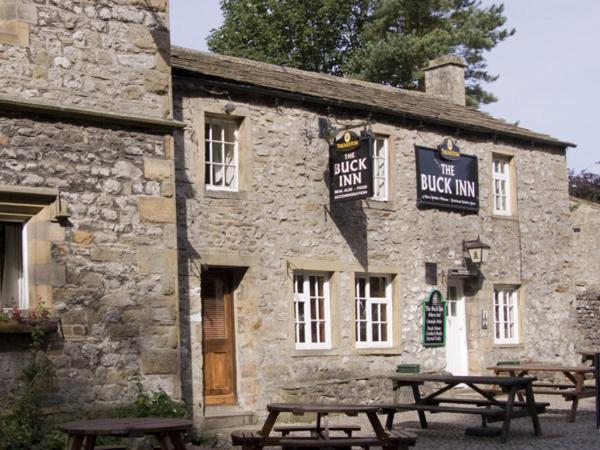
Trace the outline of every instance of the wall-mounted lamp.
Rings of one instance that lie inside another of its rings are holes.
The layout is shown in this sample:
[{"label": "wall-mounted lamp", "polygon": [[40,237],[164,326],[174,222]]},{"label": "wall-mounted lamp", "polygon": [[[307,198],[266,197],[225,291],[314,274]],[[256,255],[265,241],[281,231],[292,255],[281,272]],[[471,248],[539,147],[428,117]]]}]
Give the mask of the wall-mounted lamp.
[{"label": "wall-mounted lamp", "polygon": [[478,236],[476,240],[470,241],[463,241],[463,251],[466,257],[468,257],[471,262],[479,267],[487,261],[489,253],[491,247],[485,243],[481,242],[479,236]]},{"label": "wall-mounted lamp", "polygon": [[228,103],[224,105],[224,111],[226,114],[230,114],[234,112],[236,108],[236,105],[231,102],[228,102]]},{"label": "wall-mounted lamp", "polygon": [[469,241],[463,241],[463,248],[464,268],[459,268],[449,269],[448,274],[449,276],[461,278],[477,278],[479,275],[479,267],[488,260],[490,246],[482,242],[479,237],[475,240]]}]

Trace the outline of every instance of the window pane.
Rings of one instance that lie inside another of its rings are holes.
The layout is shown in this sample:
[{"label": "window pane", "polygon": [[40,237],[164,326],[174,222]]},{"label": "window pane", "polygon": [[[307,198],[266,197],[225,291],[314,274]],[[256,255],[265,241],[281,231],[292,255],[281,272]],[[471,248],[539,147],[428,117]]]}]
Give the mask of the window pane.
[{"label": "window pane", "polygon": [[367,339],[366,326],[366,322],[359,322],[359,337],[358,341],[363,342],[365,342]]},{"label": "window pane", "polygon": [[379,305],[377,304],[372,304],[371,307],[371,320],[374,322],[379,321]]},{"label": "window pane", "polygon": [[225,156],[224,160],[226,164],[230,164],[231,165],[235,164],[235,149],[234,144],[225,144]]},{"label": "window pane", "polygon": [[315,320],[317,318],[316,313],[317,313],[316,308],[317,310],[316,301],[314,298],[311,298],[310,303],[310,316],[311,320]]},{"label": "window pane", "polygon": [[212,137],[211,137],[213,141],[222,141],[223,139],[223,128],[221,124],[217,122],[213,123],[212,124]]},{"label": "window pane", "polygon": [[225,121],[225,132],[224,137],[225,141],[231,143],[235,142],[236,138],[235,137],[235,133],[237,128],[237,124],[235,122],[231,121],[227,121],[226,123]]},{"label": "window pane", "polygon": [[312,276],[311,275],[309,279],[310,291],[310,296],[312,297],[316,296],[316,285],[315,287],[316,281],[316,277]]},{"label": "window pane", "polygon": [[299,328],[299,332],[298,341],[300,343],[305,343],[306,341],[305,330],[304,326],[301,325]]},{"label": "window pane", "polygon": [[302,275],[296,275],[294,276],[295,288],[295,292],[302,294],[304,291],[304,279]]},{"label": "window pane", "polygon": [[298,321],[301,322],[305,322],[305,321],[304,302],[299,302],[298,305]]},{"label": "window pane", "polygon": [[211,127],[210,122],[206,122],[205,125],[205,140],[211,140],[211,135],[212,137],[211,131]]},{"label": "window pane", "polygon": [[212,143],[212,162],[218,163],[222,163],[223,161],[223,145],[220,143],[213,142],[215,143]]},{"label": "window pane", "polygon": [[381,339],[382,341],[386,341],[388,340],[387,331],[387,324],[382,324],[381,329]]},{"label": "window pane", "polygon": [[318,342],[318,333],[317,329],[318,323],[316,322],[311,322],[311,342],[314,343]]},{"label": "window pane", "polygon": [[385,279],[381,277],[370,277],[370,289],[371,297],[384,298],[385,296]]},{"label": "window pane", "polygon": [[213,165],[212,168],[212,184],[216,186],[220,186],[223,185],[223,166],[221,165]]},{"label": "window pane", "polygon": [[357,316],[359,319],[360,320],[366,320],[366,302],[363,300],[357,302],[358,307],[358,311]]},{"label": "window pane", "polygon": [[373,324],[372,327],[372,338],[373,342],[378,342],[380,341],[379,326],[378,324]]},{"label": "window pane", "polygon": [[225,166],[225,184],[228,188],[229,187],[235,186],[235,178],[236,170],[235,166]]},{"label": "window pane", "polygon": [[366,279],[364,278],[358,278],[357,287],[357,297],[364,298],[366,297]]},{"label": "window pane", "polygon": [[324,343],[325,341],[326,332],[325,331],[325,321],[320,321],[319,324],[319,341],[320,343]]},{"label": "window pane", "polygon": [[206,163],[205,166],[205,184],[213,184],[213,182],[211,166],[209,163]]}]

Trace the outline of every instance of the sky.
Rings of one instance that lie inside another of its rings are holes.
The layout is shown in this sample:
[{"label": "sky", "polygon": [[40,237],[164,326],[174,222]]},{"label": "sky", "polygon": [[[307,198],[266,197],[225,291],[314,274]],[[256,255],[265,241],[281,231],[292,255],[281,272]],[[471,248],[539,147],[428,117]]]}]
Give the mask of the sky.
[{"label": "sky", "polygon": [[[597,143],[596,126],[600,127],[600,115],[595,108],[600,106],[600,60],[596,46],[600,44],[600,0],[482,0],[483,5],[504,3],[508,28],[516,28],[516,33],[486,54],[489,73],[500,75],[499,80],[484,87],[498,97],[499,101],[482,107],[483,111],[513,123],[518,121],[520,126],[549,134],[556,138],[577,144],[576,149],[569,149],[567,155],[568,166],[577,172],[584,170],[600,174],[600,147]],[[200,50],[207,50],[206,39],[211,29],[219,27],[223,21],[218,0],[171,0],[171,38],[174,45]]]}]

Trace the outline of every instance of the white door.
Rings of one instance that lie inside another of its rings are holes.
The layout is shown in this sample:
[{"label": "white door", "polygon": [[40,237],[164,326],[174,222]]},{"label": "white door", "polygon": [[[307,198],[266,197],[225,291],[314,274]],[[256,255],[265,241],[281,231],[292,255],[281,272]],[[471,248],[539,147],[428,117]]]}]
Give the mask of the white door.
[{"label": "white door", "polygon": [[466,324],[465,301],[462,280],[449,280],[446,301],[447,314],[446,331],[446,370],[454,375],[468,375],[468,358],[467,343]]}]

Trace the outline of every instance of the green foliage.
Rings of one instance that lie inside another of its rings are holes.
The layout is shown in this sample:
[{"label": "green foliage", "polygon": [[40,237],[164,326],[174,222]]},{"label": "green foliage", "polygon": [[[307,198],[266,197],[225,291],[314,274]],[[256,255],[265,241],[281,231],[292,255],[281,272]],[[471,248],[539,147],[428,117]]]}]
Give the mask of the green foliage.
[{"label": "green foliage", "polygon": [[148,393],[143,385],[140,374],[136,374],[133,378],[135,382],[138,393],[133,404],[122,407],[116,413],[121,417],[158,417],[181,418],[186,417],[187,411],[184,403],[174,401],[164,390],[160,388],[156,391]]},{"label": "green foliage", "polygon": [[57,450],[65,447],[65,436],[50,431],[42,419],[42,406],[45,399],[54,386],[54,372],[52,364],[44,349],[44,332],[38,329],[33,329],[31,350],[28,362],[22,371],[20,387],[13,392],[8,404],[0,413],[0,450]]},{"label": "green foliage", "polygon": [[495,97],[483,89],[482,84],[492,82],[498,77],[486,72],[485,53],[516,32],[504,28],[503,5],[481,6],[481,0],[221,0],[221,7],[224,17],[223,25],[210,33],[207,46],[214,52],[253,59],[302,69],[358,78],[408,89],[422,89],[423,69],[432,59],[448,54],[454,54],[463,58],[467,65],[466,73],[468,104],[472,106],[495,101]]},{"label": "green foliage", "polygon": [[589,172],[584,170],[577,174],[573,171],[569,169],[569,194],[575,197],[595,202],[600,203],[600,175]]}]

